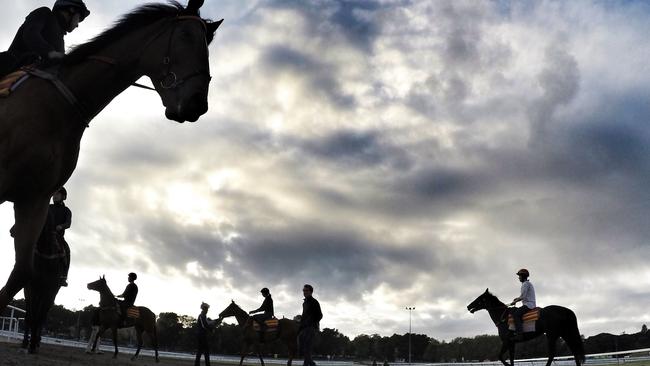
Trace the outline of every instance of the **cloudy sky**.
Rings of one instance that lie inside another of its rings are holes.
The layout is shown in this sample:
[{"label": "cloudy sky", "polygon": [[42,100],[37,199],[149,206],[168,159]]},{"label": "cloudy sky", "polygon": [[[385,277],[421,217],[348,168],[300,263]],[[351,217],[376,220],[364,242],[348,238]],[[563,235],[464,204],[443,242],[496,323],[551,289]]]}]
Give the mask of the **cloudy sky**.
[{"label": "cloudy sky", "polygon": [[[301,285],[311,283],[325,313],[322,326],[337,328],[346,335],[407,333],[409,306],[414,306],[413,331],[441,339],[495,332],[486,312],[469,314],[465,306],[488,287],[506,302],[518,295],[519,284],[514,274],[521,266],[530,269],[539,305],[561,304],[575,310],[582,334],[635,332],[650,319],[650,192],[650,130],[646,127],[650,113],[650,22],[650,5],[642,1],[341,1],[207,1],[202,16],[225,20],[210,48],[212,75],[209,112],[194,124],[166,121],[159,97],[152,92],[129,88],[98,116],[84,135],[79,165],[67,185],[74,226],[65,234],[72,248],[70,287],[62,289],[56,301],[72,309],[98,303],[99,297],[84,286],[104,273],[115,293],[122,292],[128,271],[139,273],[140,294],[137,302],[155,311],[197,315],[201,301],[210,302],[213,317],[233,299],[248,310],[261,304],[260,287],[270,287],[278,315],[290,317],[301,312]],[[82,43],[110,25],[117,17],[142,3],[138,1],[86,0],[93,13],[67,40],[67,45]],[[4,3],[0,42],[6,49],[27,12],[50,1],[30,0]],[[13,222],[11,204],[0,205],[0,278],[6,279],[13,263],[13,246],[7,231]]]}]

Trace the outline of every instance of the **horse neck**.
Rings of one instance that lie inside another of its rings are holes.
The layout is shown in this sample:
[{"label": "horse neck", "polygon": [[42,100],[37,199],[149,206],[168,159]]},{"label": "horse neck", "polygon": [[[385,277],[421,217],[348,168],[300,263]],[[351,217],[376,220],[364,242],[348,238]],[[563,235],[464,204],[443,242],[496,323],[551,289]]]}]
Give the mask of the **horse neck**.
[{"label": "horse neck", "polygon": [[488,312],[493,322],[496,324],[500,323],[505,312],[507,308],[507,306],[495,297],[493,303],[486,309]]},{"label": "horse neck", "polygon": [[115,304],[115,296],[107,285],[105,285],[100,291],[100,306],[110,306]]},{"label": "horse neck", "polygon": [[[145,52],[170,30],[165,29],[167,19],[162,19],[117,40],[107,46],[92,57],[74,64],[61,66],[59,73],[61,79],[86,108],[93,117],[103,110],[113,99],[141,77],[152,72],[146,71]],[[162,65],[162,56],[160,62]]]},{"label": "horse neck", "polygon": [[249,315],[244,310],[239,307],[238,306],[236,310],[235,308],[236,313],[234,315],[237,320],[237,321],[240,326],[244,326],[246,323],[249,317]]}]

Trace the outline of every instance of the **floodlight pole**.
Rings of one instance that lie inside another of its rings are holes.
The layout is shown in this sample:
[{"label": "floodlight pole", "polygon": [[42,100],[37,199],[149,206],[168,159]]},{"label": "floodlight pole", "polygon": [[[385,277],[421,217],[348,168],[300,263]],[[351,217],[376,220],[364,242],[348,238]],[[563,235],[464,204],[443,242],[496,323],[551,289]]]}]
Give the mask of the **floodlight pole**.
[{"label": "floodlight pole", "polygon": [[409,311],[409,325],[408,344],[408,363],[411,364],[411,318],[412,310],[415,310],[415,307],[406,307],[405,309]]}]

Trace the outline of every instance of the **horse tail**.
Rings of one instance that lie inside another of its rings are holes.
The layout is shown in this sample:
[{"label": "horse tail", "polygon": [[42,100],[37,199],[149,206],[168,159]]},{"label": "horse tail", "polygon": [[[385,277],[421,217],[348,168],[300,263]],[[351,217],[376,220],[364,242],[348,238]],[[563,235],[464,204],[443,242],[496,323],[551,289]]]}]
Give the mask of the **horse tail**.
[{"label": "horse tail", "polygon": [[577,319],[573,311],[569,310],[570,314],[569,325],[569,329],[567,330],[567,334],[563,337],[566,342],[570,348],[575,358],[580,364],[584,364],[586,360],[584,347],[581,335],[578,328]]}]

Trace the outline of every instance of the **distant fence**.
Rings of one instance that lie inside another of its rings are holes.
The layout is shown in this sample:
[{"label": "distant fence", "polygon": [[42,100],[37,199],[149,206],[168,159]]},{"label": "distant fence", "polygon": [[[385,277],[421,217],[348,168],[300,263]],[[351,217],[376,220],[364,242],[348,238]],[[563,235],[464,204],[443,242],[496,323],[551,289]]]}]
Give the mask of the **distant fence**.
[{"label": "distant fence", "polygon": [[25,310],[9,305],[7,307],[10,311],[10,315],[7,317],[0,317],[1,322],[0,323],[1,325],[0,330],[7,339],[14,338],[22,338],[19,334],[20,327],[20,323],[24,321],[24,316],[20,317],[17,315],[21,314],[25,314],[27,312]]}]

